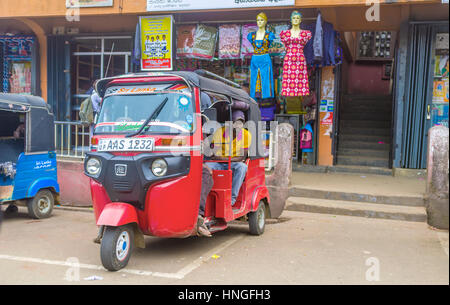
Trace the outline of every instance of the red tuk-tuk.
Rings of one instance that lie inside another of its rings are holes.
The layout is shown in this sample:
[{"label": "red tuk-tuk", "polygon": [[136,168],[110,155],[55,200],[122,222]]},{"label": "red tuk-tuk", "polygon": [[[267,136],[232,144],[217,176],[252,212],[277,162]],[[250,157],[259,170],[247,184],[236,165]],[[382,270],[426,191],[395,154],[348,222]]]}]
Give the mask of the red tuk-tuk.
[{"label": "red tuk-tuk", "polygon": [[[213,187],[207,198],[204,213],[205,223],[211,233],[225,229],[230,221],[240,218],[249,220],[250,234],[258,235],[264,233],[265,219],[269,217],[269,193],[265,183],[264,152],[263,140],[261,135],[260,112],[258,105],[244,90],[228,84],[225,79],[218,80],[206,77],[204,72],[181,72],[140,73],[102,79],[96,83],[96,91],[103,100],[91,142],[91,150],[85,157],[85,174],[89,177],[96,221],[100,231],[102,264],[107,270],[115,271],[127,266],[133,246],[145,247],[144,235],[172,238],[181,238],[197,235],[197,221],[202,182],[202,164],[207,161],[203,154],[202,143],[212,131],[208,131],[208,123],[215,121],[220,126],[231,120],[231,107],[237,101],[247,103],[246,120],[254,127],[249,156],[245,161],[248,169],[235,204],[231,206],[232,170],[213,170]],[[208,93],[212,98],[212,104],[206,109],[201,109],[201,92]]]}]

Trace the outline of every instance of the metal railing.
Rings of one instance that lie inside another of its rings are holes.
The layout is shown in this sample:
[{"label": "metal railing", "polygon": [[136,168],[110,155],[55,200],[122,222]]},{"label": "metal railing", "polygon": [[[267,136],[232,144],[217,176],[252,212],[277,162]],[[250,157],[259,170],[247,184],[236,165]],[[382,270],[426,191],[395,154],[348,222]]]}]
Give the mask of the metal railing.
[{"label": "metal railing", "polygon": [[89,124],[79,121],[55,121],[55,144],[56,152],[58,157],[84,158],[85,152],[89,151],[90,145],[90,128]]},{"label": "metal railing", "polygon": [[[90,125],[79,121],[55,121],[55,145],[57,156],[61,157],[78,158],[82,159],[85,157],[85,153],[90,150]],[[266,146],[265,159],[265,171],[271,171],[275,164],[275,157],[276,140],[273,131],[264,131],[262,136],[264,142],[268,141],[268,146]]]}]

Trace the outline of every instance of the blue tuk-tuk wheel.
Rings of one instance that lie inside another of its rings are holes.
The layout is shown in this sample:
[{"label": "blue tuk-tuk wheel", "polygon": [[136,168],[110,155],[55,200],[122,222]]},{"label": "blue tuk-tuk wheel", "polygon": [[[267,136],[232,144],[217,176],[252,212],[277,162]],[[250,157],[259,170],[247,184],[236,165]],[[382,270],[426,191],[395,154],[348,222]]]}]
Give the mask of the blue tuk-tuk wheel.
[{"label": "blue tuk-tuk wheel", "polygon": [[50,190],[46,189],[42,189],[36,193],[36,195],[32,198],[28,199],[27,205],[29,214],[31,218],[38,219],[47,218],[51,215],[54,205],[55,200],[53,194]]}]

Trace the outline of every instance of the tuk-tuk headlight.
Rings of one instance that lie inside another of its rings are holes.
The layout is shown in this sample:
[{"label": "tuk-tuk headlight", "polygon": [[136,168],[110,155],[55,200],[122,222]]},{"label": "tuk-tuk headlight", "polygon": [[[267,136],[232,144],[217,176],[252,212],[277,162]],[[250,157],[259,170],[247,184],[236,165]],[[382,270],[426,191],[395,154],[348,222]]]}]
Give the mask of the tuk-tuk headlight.
[{"label": "tuk-tuk headlight", "polygon": [[88,160],[86,164],[86,169],[87,173],[94,176],[99,174],[99,173],[101,169],[101,161],[98,159],[93,157]]},{"label": "tuk-tuk headlight", "polygon": [[151,168],[154,175],[159,177],[163,176],[167,173],[167,169],[168,167],[166,161],[165,161],[162,159],[155,159],[152,164],[152,168]]}]

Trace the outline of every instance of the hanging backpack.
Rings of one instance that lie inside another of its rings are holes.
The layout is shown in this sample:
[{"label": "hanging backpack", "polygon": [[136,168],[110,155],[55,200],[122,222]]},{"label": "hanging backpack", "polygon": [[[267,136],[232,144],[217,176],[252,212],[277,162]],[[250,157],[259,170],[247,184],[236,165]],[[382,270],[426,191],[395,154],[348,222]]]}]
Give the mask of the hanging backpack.
[{"label": "hanging backpack", "polygon": [[79,116],[81,121],[87,123],[92,124],[94,121],[94,116],[92,102],[90,95],[89,97],[84,100],[81,104],[80,107]]},{"label": "hanging backpack", "polygon": [[311,131],[305,127],[303,127],[300,131],[300,149],[304,150],[305,149],[312,149],[313,147],[313,135]]}]

